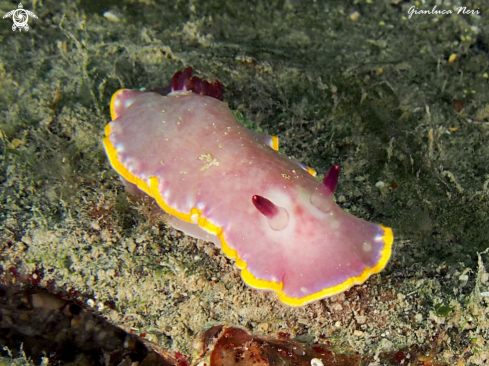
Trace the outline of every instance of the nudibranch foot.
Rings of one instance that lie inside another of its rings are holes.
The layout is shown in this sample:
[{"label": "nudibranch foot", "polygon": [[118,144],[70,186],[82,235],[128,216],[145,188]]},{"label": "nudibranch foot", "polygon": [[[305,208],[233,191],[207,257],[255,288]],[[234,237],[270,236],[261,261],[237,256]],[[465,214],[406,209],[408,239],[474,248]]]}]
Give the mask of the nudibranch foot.
[{"label": "nudibranch foot", "polygon": [[228,257],[235,259],[244,281],[255,288],[275,291],[282,302],[294,306],[300,306],[344,291],[354,285],[364,283],[370,275],[380,272],[386,265],[390,257],[393,240],[392,229],[365,221],[343,211],[335,202],[333,196],[338,180],[339,170],[337,166],[330,169],[321,184],[314,177],[314,170],[279,153],[277,138],[250,131],[235,119],[227,105],[222,102],[223,86],[217,81],[210,83],[192,76],[192,69],[188,68],[181,72],[177,72],[172,79],[169,94],[165,96],[151,91],[146,92],[119,90],[112,97],[110,111],[113,120],[105,127],[104,146],[111,165],[133,189],[137,188],[155,199],[156,203],[168,214],[170,224],[192,236],[215,242]]}]

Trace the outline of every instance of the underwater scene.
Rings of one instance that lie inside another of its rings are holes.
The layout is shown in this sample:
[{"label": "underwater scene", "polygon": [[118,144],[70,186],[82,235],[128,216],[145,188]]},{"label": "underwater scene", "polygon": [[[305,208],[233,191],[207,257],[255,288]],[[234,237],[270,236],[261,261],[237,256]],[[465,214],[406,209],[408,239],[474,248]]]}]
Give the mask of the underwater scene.
[{"label": "underwater scene", "polygon": [[241,366],[396,366],[489,365],[489,20],[489,2],[478,0],[271,0],[222,0],[0,1],[0,310],[0,365]]}]

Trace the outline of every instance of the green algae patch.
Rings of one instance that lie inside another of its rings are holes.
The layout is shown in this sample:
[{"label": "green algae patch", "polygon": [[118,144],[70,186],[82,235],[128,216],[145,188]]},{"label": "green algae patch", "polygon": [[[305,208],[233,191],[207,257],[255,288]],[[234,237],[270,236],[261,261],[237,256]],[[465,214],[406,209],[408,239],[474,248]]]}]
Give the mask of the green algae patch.
[{"label": "green algae patch", "polygon": [[452,307],[443,303],[438,303],[434,305],[434,309],[437,316],[442,317],[448,317],[450,314],[454,309],[454,307]]}]

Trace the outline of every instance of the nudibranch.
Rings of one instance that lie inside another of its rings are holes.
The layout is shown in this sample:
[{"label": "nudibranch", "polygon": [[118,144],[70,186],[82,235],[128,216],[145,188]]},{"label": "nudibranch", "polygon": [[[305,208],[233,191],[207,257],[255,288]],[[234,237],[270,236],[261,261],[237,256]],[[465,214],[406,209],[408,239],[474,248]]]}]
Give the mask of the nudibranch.
[{"label": "nudibranch", "polygon": [[344,291],[355,285],[365,282],[370,275],[380,272],[386,265],[391,254],[393,235],[391,228],[365,221],[343,211],[335,202],[333,196],[338,181],[339,167],[332,167],[321,182],[316,179],[314,170],[278,152],[278,139],[249,130],[236,120],[227,105],[223,101],[223,86],[217,81],[211,84],[192,75],[192,68],[174,74],[168,95],[122,89],[113,94],[110,107],[112,120],[105,128],[104,146],[111,165],[128,182],[155,199],[159,206],[168,214],[168,221],[173,226],[192,236],[210,241],[221,247],[227,256],[234,259],[244,281],[251,287],[276,291],[283,303],[297,307]]}]

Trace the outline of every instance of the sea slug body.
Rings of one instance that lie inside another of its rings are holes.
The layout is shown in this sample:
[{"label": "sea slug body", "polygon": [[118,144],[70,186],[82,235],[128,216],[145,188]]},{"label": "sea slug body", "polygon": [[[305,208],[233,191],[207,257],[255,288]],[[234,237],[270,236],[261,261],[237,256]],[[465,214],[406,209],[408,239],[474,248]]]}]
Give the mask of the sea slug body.
[{"label": "sea slug body", "polygon": [[169,95],[164,96],[154,92],[142,92],[122,89],[115,93],[111,102],[112,121],[106,126],[104,146],[111,165],[126,180],[153,198],[168,215],[170,224],[192,236],[212,241],[221,248],[228,257],[234,258],[244,281],[251,287],[276,291],[283,303],[298,306],[345,291],[353,285],[365,282],[370,275],[380,272],[386,265],[391,254],[393,235],[390,228],[364,221],[345,212],[334,202],[333,195],[338,179],[338,167],[331,168],[322,183],[314,179],[315,171],[277,152],[279,139],[251,131],[236,121],[230,109],[222,102],[223,88],[219,82],[209,83],[192,76],[192,68],[174,74]]}]

